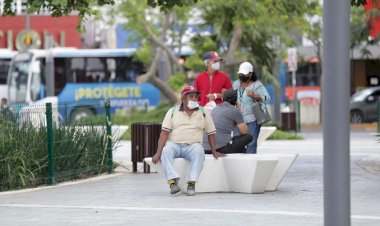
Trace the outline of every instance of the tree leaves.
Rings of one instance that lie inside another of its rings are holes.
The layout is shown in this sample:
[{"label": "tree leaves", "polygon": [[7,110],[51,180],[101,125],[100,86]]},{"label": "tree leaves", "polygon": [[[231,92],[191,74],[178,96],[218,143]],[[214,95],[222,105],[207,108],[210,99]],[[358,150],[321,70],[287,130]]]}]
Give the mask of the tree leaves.
[{"label": "tree leaves", "polygon": [[[95,6],[112,5],[115,3],[115,0],[89,0],[91,1],[85,0],[28,0],[24,3],[28,14],[39,13],[43,9],[50,13],[51,16],[56,17],[60,17],[66,15],[68,15],[72,13],[77,12],[80,17],[82,22],[84,21],[86,16],[90,15],[94,15],[98,12],[94,8]],[[16,12],[16,8],[12,6],[14,5],[13,0],[4,0],[3,12],[0,16],[14,16]]]},{"label": "tree leaves", "polygon": [[195,4],[199,1],[197,0],[147,0],[147,4],[153,8],[158,7],[160,8],[160,10],[165,12],[169,10],[176,6],[182,7],[185,6],[190,6]]}]

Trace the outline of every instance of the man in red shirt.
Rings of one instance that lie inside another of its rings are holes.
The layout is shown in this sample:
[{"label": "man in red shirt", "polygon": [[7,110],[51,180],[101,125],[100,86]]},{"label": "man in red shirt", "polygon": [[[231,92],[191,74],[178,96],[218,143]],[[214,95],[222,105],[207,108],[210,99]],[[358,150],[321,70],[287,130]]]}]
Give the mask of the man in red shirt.
[{"label": "man in red shirt", "polygon": [[226,74],[220,71],[219,72],[220,66],[220,61],[222,60],[215,51],[211,51],[203,54],[203,59],[207,68],[207,70],[199,74],[196,78],[193,85],[196,89],[200,91],[199,104],[204,107],[209,101],[215,101],[217,105],[222,103],[223,91],[233,88],[231,82]]}]

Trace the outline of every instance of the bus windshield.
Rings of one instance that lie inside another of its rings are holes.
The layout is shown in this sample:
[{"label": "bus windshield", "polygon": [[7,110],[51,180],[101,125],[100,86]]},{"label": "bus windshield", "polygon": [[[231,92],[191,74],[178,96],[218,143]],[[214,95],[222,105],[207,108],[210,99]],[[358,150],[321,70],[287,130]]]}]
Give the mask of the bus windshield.
[{"label": "bus windshield", "polygon": [[12,103],[25,103],[26,101],[27,84],[29,71],[30,67],[30,61],[15,61],[12,67],[9,79],[9,101]]}]

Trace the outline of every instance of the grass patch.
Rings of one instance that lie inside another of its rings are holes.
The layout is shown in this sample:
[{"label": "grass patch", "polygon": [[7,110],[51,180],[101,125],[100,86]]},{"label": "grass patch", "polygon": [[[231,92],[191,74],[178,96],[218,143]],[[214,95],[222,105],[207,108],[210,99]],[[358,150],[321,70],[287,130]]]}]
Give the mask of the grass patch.
[{"label": "grass patch", "polygon": [[289,132],[283,131],[279,129],[278,129],[267,139],[270,140],[302,140],[305,138],[301,137],[303,136],[297,135],[293,132]]},{"label": "grass patch", "polygon": [[[0,191],[12,190],[17,189],[40,186],[48,183],[48,161],[47,138],[47,130],[45,126],[36,126],[29,123],[20,124],[0,117]],[[54,126],[54,156],[56,181],[60,182],[91,177],[91,176],[103,173],[107,171],[106,146],[107,142],[106,127],[100,131],[90,126],[85,130],[80,127],[72,125]],[[116,147],[118,141],[112,144],[112,150]],[[103,115],[103,125],[105,124]],[[100,125],[100,121],[95,123]]]}]

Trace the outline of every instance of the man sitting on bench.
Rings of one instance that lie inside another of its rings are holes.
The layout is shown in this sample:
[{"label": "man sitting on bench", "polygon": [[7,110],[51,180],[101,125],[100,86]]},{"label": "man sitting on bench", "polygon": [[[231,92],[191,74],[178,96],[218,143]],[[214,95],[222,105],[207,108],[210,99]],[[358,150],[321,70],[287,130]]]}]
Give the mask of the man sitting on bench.
[{"label": "man sitting on bench", "polygon": [[192,86],[188,86],[183,88],[181,95],[182,104],[171,109],[167,112],[163,121],[156,154],[152,158],[152,162],[156,165],[160,159],[170,187],[170,194],[177,194],[180,190],[178,185],[179,175],[175,170],[173,164],[175,158],[183,158],[190,161],[190,170],[188,180],[187,195],[191,196],[195,194],[195,184],[199,177],[205,160],[205,156],[204,149],[202,145],[203,132],[207,133],[209,142],[211,143],[212,154],[216,158],[225,156],[221,153],[215,151],[215,126],[209,113],[199,106],[198,101],[200,92]]},{"label": "man sitting on bench", "polygon": [[[244,122],[243,117],[239,109],[235,107],[237,100],[237,91],[232,89],[231,89],[224,92],[223,97],[223,103],[217,106],[211,111],[211,115],[216,129],[216,148],[217,152],[226,153],[224,154],[233,153],[246,153],[246,148],[244,147],[252,141],[252,136],[248,132],[248,125]],[[209,142],[204,137],[203,142],[206,154],[211,154],[211,148]],[[236,127],[241,135],[237,136],[231,137],[231,133],[235,127]]]}]

